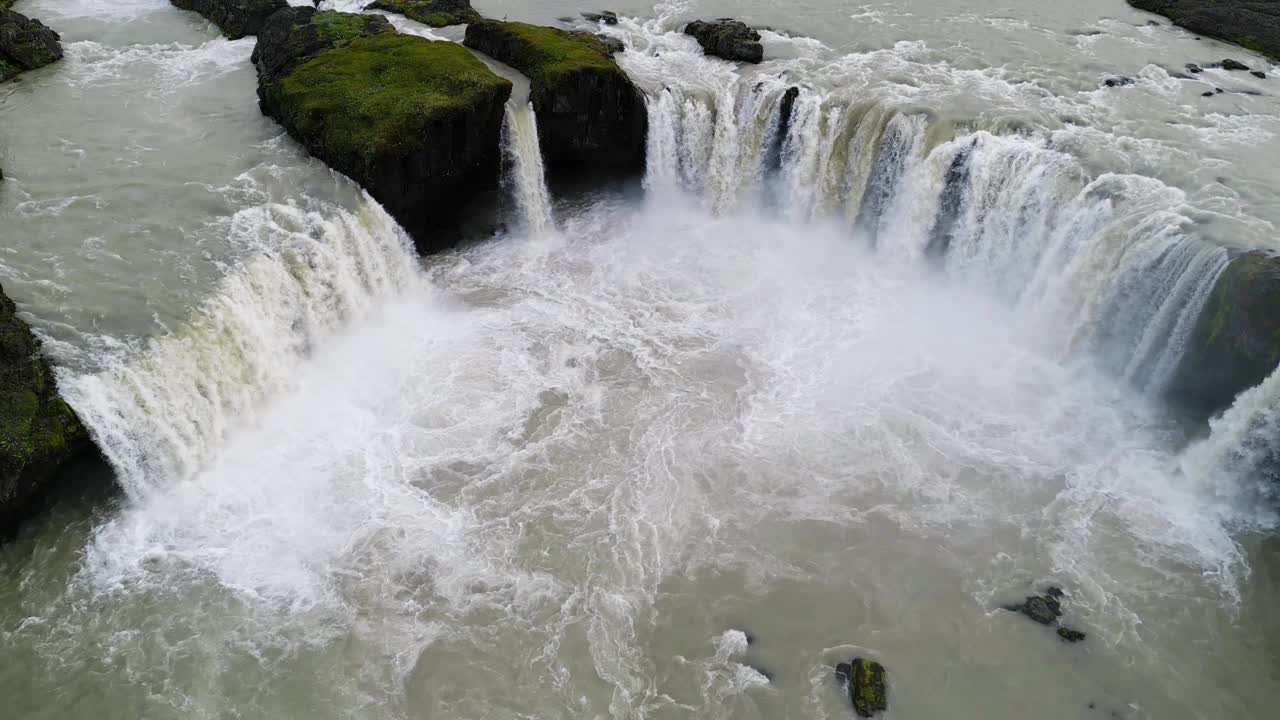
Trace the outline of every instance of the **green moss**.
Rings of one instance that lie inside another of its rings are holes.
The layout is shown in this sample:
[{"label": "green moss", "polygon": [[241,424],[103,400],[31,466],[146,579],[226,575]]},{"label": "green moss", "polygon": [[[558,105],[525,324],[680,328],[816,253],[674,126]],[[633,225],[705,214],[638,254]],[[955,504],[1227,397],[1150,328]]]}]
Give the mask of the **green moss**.
[{"label": "green moss", "polygon": [[363,30],[366,24],[364,17],[357,14],[330,12],[321,12],[313,15],[311,23],[317,30],[320,37],[326,40],[329,45],[334,48],[340,48],[348,45],[357,38],[365,34]]},{"label": "green moss", "polygon": [[378,0],[367,7],[371,9],[379,9],[401,14],[432,27],[442,27],[470,23],[482,19],[481,15],[471,7],[468,0]]},{"label": "green moss", "polygon": [[0,0],[0,9],[6,9],[12,7],[18,0]]},{"label": "green moss", "polygon": [[528,77],[534,84],[555,85],[563,74],[586,69],[621,72],[616,63],[609,55],[603,42],[589,33],[564,31],[560,29],[515,22],[501,22],[486,20],[476,24],[487,27],[492,26],[510,38],[518,47],[518,53],[510,59],[510,64]]},{"label": "green moss", "polygon": [[369,159],[381,154],[405,154],[423,146],[429,126],[443,115],[465,112],[510,86],[509,82],[495,75],[466,49],[451,42],[433,42],[416,36],[387,34],[356,39],[344,47],[325,51],[300,66],[272,89],[290,116],[290,125],[306,136],[319,137],[328,153],[353,154]]},{"label": "green moss", "polygon": [[887,709],[887,693],[884,667],[873,660],[858,658],[852,662],[852,678],[850,686],[851,698],[858,714],[862,717],[871,717],[876,713]]},{"label": "green moss", "polygon": [[0,82],[6,81],[22,72],[22,69],[16,65],[9,63],[2,59],[0,59]]}]

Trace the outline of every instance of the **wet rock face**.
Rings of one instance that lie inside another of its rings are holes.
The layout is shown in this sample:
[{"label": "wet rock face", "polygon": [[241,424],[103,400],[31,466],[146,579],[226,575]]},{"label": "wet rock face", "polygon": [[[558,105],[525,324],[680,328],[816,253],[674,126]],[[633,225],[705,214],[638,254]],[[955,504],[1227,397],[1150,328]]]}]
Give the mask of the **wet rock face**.
[{"label": "wet rock face", "polygon": [[88,435],[71,409],[57,394],[53,374],[41,355],[36,339],[23,321],[17,317],[15,305],[0,289],[0,539],[11,534],[18,524],[27,519],[34,500],[49,490],[59,469],[71,460],[93,450]]},{"label": "wet rock face", "polygon": [[63,54],[59,35],[38,21],[7,9],[0,9],[0,83],[24,71],[42,67],[62,58]]},{"label": "wet rock face", "polygon": [[443,27],[473,22],[483,17],[471,7],[470,0],[376,0],[365,9],[379,9],[400,14],[432,27]]},{"label": "wet rock face", "polygon": [[1232,43],[1280,59],[1280,3],[1264,0],[1127,0],[1132,7],[1166,16],[1176,24],[1193,32]]},{"label": "wet rock face", "polygon": [[396,33],[383,16],[316,11],[308,7],[292,7],[273,16],[264,27],[252,58],[258,71],[260,107],[313,155],[362,185],[409,233],[422,253],[436,252],[462,240],[459,230],[475,201],[498,188],[501,157],[501,129],[505,103],[513,89],[510,82],[497,76],[462,46]]},{"label": "wet rock face", "polygon": [[869,718],[888,709],[886,670],[880,663],[862,658],[855,658],[849,663],[841,663],[836,666],[836,676],[842,687],[847,687],[857,716]]},{"label": "wet rock face", "polygon": [[1206,417],[1229,407],[1238,394],[1262,382],[1280,365],[1280,259],[1263,252],[1250,252],[1234,258],[1220,276],[1187,341],[1186,350],[1167,390],[1170,400]]},{"label": "wet rock face", "polygon": [[760,63],[763,59],[763,49],[758,32],[741,21],[722,19],[715,21],[696,21],[689,23],[684,32],[697,40],[706,54],[734,62]]},{"label": "wet rock face", "polygon": [[267,18],[276,12],[289,6],[287,0],[170,0],[173,5],[182,9],[196,12],[215,24],[228,39],[237,39],[250,35],[257,35],[261,30]]},{"label": "wet rock face", "polygon": [[521,23],[484,20],[467,25],[465,45],[515,68],[531,80],[531,99],[537,120],[539,141],[550,180],[637,174],[643,169],[647,128],[647,114],[642,95],[612,58],[610,48],[595,35]]}]

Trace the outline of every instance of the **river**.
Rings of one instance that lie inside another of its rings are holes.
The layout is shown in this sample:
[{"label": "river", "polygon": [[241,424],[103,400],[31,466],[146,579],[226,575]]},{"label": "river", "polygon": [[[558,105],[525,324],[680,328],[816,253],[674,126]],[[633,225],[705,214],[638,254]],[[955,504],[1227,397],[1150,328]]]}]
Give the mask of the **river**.
[{"label": "river", "polygon": [[[209,23],[162,0],[20,0],[16,8],[61,32],[66,59],[0,86],[0,282],[44,340],[64,393],[103,447],[118,491],[65,500],[0,550],[0,683],[6,715],[17,718],[852,718],[831,669],[858,654],[889,668],[891,718],[1269,718],[1280,699],[1280,558],[1274,514],[1232,458],[1280,392],[1274,376],[1207,432],[1163,405],[1159,393],[1229,249],[1277,248],[1280,79],[1215,70],[1179,79],[1183,63],[1260,57],[1170,27],[1115,0],[1065,4],[721,0],[617,3],[620,64],[647,96],[650,126],[646,173],[632,183],[554,196],[547,192],[524,87],[507,109],[509,224],[493,237],[423,260],[393,220],[353,184],[310,157],[258,110],[251,38],[227,42]],[[764,26],[765,63],[743,69],[705,57],[679,30],[683,20],[727,15]],[[1064,622],[1089,636],[1074,645],[1001,606],[1051,585],[1067,591]],[[482,14],[547,24],[583,9],[576,3],[476,0]],[[801,87],[786,137],[778,137],[777,110],[789,87]],[[399,29],[454,40],[460,35],[392,17]]]}]

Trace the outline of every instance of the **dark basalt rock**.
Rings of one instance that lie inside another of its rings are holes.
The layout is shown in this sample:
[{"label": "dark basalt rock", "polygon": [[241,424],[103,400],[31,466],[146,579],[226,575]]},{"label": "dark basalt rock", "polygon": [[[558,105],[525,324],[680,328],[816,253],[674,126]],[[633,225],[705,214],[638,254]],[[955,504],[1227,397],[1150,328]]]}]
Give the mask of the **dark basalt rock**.
[{"label": "dark basalt rock", "polygon": [[1250,74],[1260,79],[1265,79],[1267,76],[1265,72],[1256,70],[1250,70]]},{"label": "dark basalt rock", "polygon": [[1195,33],[1220,39],[1280,59],[1280,3],[1270,0],[1126,0],[1135,8],[1164,15],[1178,25]]},{"label": "dark basalt rock", "polygon": [[597,34],[596,36],[604,46],[609,56],[612,57],[617,54],[625,51],[625,44],[621,39],[603,34]]},{"label": "dark basalt rock", "polygon": [[171,4],[182,9],[196,12],[215,24],[228,39],[237,39],[252,35],[257,35],[261,30],[267,18],[276,12],[288,7],[288,0],[170,0]]},{"label": "dark basalt rock", "polygon": [[1059,627],[1056,634],[1065,642],[1074,643],[1082,641],[1086,638],[1086,634],[1082,632],[1064,627]]},{"label": "dark basalt rock", "polygon": [[539,139],[549,178],[554,181],[574,178],[628,175],[640,172],[644,165],[647,113],[641,93],[612,58],[608,47],[592,33],[485,19],[468,25],[464,44],[518,70],[531,80],[531,99],[537,120]]},{"label": "dark basalt rock", "polygon": [[608,25],[615,25],[619,22],[616,12],[606,10],[598,12],[582,12],[581,16],[588,21],[600,23]]},{"label": "dark basalt rock", "polygon": [[722,19],[715,21],[695,21],[688,24],[684,32],[697,40],[706,54],[734,62],[760,63],[763,59],[763,49],[758,32],[741,21]]},{"label": "dark basalt rock", "polygon": [[1185,67],[1189,73],[1196,74],[1202,73],[1203,69],[1199,66],[1192,63],[1188,63]]},{"label": "dark basalt rock", "polygon": [[396,33],[384,16],[315,11],[309,7],[291,7],[272,16],[264,27],[252,58],[258,73],[261,111],[281,123],[293,138],[326,163],[359,183],[407,230],[423,253],[449,248],[461,239],[457,231],[474,200],[498,188],[501,162],[501,131],[504,107],[513,87],[458,44]]},{"label": "dark basalt rock", "polygon": [[1250,70],[1248,66],[1233,59],[1228,58],[1223,60],[1221,63],[1221,67],[1229,71],[1245,71]]},{"label": "dark basalt rock", "polygon": [[1202,97],[1211,97],[1215,95],[1216,93],[1212,91],[1206,91],[1201,94]]},{"label": "dark basalt rock", "polygon": [[1172,400],[1205,417],[1227,408],[1238,394],[1260,383],[1280,366],[1280,258],[1258,250],[1235,257],[1220,276],[1187,341],[1186,350],[1167,390]]},{"label": "dark basalt rock", "polygon": [[409,18],[432,27],[443,27],[473,22],[482,19],[480,13],[473,9],[469,0],[377,0],[364,8],[368,9],[379,9],[404,15]]},{"label": "dark basalt rock", "polygon": [[849,663],[838,663],[835,669],[836,677],[841,686],[847,688],[856,713],[861,717],[869,718],[888,709],[886,669],[878,662],[862,658],[855,658]]},{"label": "dark basalt rock", "polygon": [[63,54],[59,35],[38,21],[7,9],[0,9],[0,83],[25,71],[42,67],[62,58]]},{"label": "dark basalt rock", "polygon": [[24,322],[16,316],[16,307],[0,287],[0,536],[8,536],[18,524],[27,518],[35,501],[49,490],[58,470],[69,462],[92,451],[93,447],[87,433],[69,406],[58,396],[52,372],[41,355],[37,340]]},{"label": "dark basalt rock", "polygon": [[1107,87],[1118,87],[1134,85],[1136,81],[1132,78],[1128,77],[1109,77],[1104,80],[1103,85]]}]

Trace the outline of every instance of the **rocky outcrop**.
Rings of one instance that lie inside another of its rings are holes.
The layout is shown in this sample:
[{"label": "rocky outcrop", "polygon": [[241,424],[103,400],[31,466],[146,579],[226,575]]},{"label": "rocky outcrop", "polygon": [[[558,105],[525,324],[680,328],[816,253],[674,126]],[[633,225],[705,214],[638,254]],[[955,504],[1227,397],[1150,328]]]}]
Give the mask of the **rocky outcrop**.
[{"label": "rocky outcrop", "polygon": [[365,9],[378,9],[404,15],[411,19],[433,27],[443,27],[474,22],[482,17],[471,5],[469,0],[376,0]]},{"label": "rocky outcrop", "polygon": [[68,405],[58,397],[52,372],[41,355],[38,343],[28,327],[15,313],[15,305],[0,289],[0,536],[7,536],[29,513],[34,501],[46,493],[60,468],[93,448],[88,435]]},{"label": "rocky outcrop", "polygon": [[864,658],[855,658],[849,663],[839,663],[836,668],[836,677],[843,687],[847,687],[856,713],[859,717],[868,718],[873,717],[876,713],[886,711],[888,706],[886,673],[885,669],[880,663]]},{"label": "rocky outcrop", "polygon": [[518,69],[531,80],[531,99],[537,120],[540,145],[550,180],[578,177],[637,173],[643,168],[647,127],[647,114],[642,95],[615,62],[604,43],[592,34],[518,23],[483,20],[467,26],[465,45]]},{"label": "rocky outcrop", "polygon": [[1127,0],[1135,8],[1160,14],[1169,18],[1176,24],[1196,33],[1226,41],[1280,59],[1280,3],[1270,0]]},{"label": "rocky outcrop", "polygon": [[695,21],[688,24],[684,32],[697,40],[703,49],[704,53],[734,62],[760,63],[763,59],[763,49],[758,32],[741,21],[729,19],[722,19],[715,21]]},{"label": "rocky outcrop", "polygon": [[[1003,606],[1004,610],[1020,613],[1037,623],[1044,625],[1050,625],[1057,624],[1063,613],[1062,605],[1066,598],[1066,594],[1058,587],[1049,586],[1043,595],[1028,595],[1022,603]],[[1083,641],[1086,637],[1085,633],[1063,626],[1057,628],[1056,634],[1064,641],[1072,643]]]},{"label": "rocky outcrop", "polygon": [[1263,252],[1251,252],[1234,258],[1220,276],[1187,341],[1186,349],[1168,389],[1172,400],[1205,417],[1228,407],[1239,393],[1260,383],[1280,366],[1280,258]]},{"label": "rocky outcrop", "polygon": [[433,252],[458,243],[457,230],[473,199],[498,187],[501,157],[501,129],[505,104],[513,88],[460,45],[396,33],[384,16],[316,11],[312,8],[292,7],[273,15],[261,31],[253,57],[258,73],[261,111],[278,121],[309,152],[362,185],[409,232],[422,252]]},{"label": "rocky outcrop", "polygon": [[0,83],[24,71],[42,67],[62,58],[63,54],[59,35],[38,21],[7,9],[0,8]]},{"label": "rocky outcrop", "polygon": [[217,26],[228,39],[237,39],[259,33],[268,17],[276,12],[289,6],[287,0],[170,0],[171,4],[181,9],[197,12]]}]

